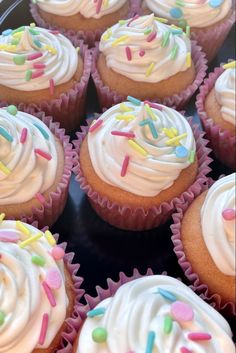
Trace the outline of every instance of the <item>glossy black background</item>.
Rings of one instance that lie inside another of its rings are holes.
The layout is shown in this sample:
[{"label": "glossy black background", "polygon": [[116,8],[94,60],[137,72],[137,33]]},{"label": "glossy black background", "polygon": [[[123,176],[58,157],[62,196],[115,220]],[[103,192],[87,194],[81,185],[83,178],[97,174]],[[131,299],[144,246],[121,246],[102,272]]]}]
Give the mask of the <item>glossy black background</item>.
[{"label": "glossy black background", "polygon": [[[75,261],[79,262],[81,265],[79,274],[84,278],[83,286],[87,293],[95,295],[95,285],[106,286],[106,279],[109,277],[117,281],[119,271],[124,271],[127,275],[131,275],[133,268],[137,268],[144,274],[149,266],[156,274],[166,270],[170,276],[180,277],[188,284],[178,264],[172,249],[170,222],[165,225],[151,231],[139,232],[127,232],[116,229],[102,221],[91,208],[84,194],[80,191],[79,184],[75,182],[74,177],[72,177],[70,188],[68,201],[64,212],[52,229],[52,231],[60,234],[60,241],[68,241],[68,250],[75,252]],[[0,32],[8,28],[15,28],[19,26],[33,22],[28,7],[28,1],[20,0],[0,0]],[[217,56],[210,66],[209,70],[230,58],[235,58],[235,27],[225,42]],[[98,111],[95,91],[91,81],[90,83],[87,104],[87,108],[88,116],[91,112]],[[215,160],[211,166],[213,170],[211,177],[215,178],[224,173],[226,174],[232,172]],[[187,109],[187,113],[193,115],[196,122],[198,122],[198,118],[195,111],[193,98]],[[235,320],[230,319],[229,322],[235,332]]]}]

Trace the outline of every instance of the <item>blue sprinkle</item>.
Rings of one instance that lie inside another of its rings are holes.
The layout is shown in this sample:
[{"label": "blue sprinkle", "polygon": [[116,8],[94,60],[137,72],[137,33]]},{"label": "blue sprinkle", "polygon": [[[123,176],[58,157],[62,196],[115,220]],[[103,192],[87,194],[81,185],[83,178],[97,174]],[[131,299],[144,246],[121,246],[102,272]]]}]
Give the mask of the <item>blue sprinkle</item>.
[{"label": "blue sprinkle", "polygon": [[2,34],[3,36],[7,36],[11,34],[12,33],[12,29],[7,29],[3,31]]},{"label": "blue sprinkle", "polygon": [[209,3],[210,6],[214,8],[216,8],[220,7],[221,3],[222,5],[223,0],[210,0]]},{"label": "blue sprinkle", "polygon": [[36,39],[33,41],[36,46],[40,48],[42,47],[42,45],[40,41]]},{"label": "blue sprinkle", "polygon": [[127,100],[135,105],[137,105],[137,106],[141,105],[141,101],[140,100],[135,98],[131,96],[129,96],[128,95]]},{"label": "blue sprinkle", "polygon": [[144,126],[150,123],[150,120],[147,119],[142,121],[139,123],[139,126]]},{"label": "blue sprinkle", "polygon": [[177,146],[175,150],[175,153],[178,158],[184,158],[188,156],[189,152],[184,146]]},{"label": "blue sprinkle", "polygon": [[156,139],[158,138],[158,134],[154,125],[153,121],[150,120],[149,123],[149,125],[153,138]]},{"label": "blue sprinkle", "polygon": [[156,335],[154,331],[150,331],[148,334],[147,343],[145,353],[152,353],[153,351],[155,339]]},{"label": "blue sprinkle", "polygon": [[49,136],[47,132],[39,125],[35,123],[34,124],[34,125],[41,133],[44,137],[44,138],[48,140],[49,138]]},{"label": "blue sprinkle", "polygon": [[96,308],[98,309],[91,310],[87,313],[87,317],[92,318],[97,316],[102,315],[105,313],[106,309],[104,308]]},{"label": "blue sprinkle", "polygon": [[183,30],[181,29],[171,29],[172,34],[175,35],[179,35],[183,34]]},{"label": "blue sprinkle", "polygon": [[0,128],[0,135],[4,137],[7,141],[11,142],[13,141],[13,137],[4,129],[1,127]]},{"label": "blue sprinkle", "polygon": [[175,295],[168,291],[164,289],[160,288],[159,287],[158,292],[162,297],[171,302],[173,302],[177,301],[177,297]]},{"label": "blue sprinkle", "polygon": [[170,11],[170,15],[174,18],[179,18],[183,16],[183,13],[181,9],[179,8],[172,8]]}]

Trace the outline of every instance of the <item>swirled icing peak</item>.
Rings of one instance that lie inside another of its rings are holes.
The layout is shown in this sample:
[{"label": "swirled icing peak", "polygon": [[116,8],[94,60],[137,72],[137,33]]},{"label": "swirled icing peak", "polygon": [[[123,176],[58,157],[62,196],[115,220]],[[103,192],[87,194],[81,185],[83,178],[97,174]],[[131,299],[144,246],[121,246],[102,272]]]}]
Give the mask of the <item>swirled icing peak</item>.
[{"label": "swirled icing peak", "polygon": [[68,82],[75,74],[78,64],[78,53],[69,40],[58,32],[36,27],[23,26],[14,30],[5,30],[0,37],[0,85],[23,91],[34,91],[49,88],[49,93],[53,94],[55,86]]},{"label": "swirled icing peak", "polygon": [[144,4],[153,12],[158,16],[160,16],[175,22],[179,22],[179,26],[180,25],[186,26],[186,24],[192,27],[199,28],[207,27],[213,25],[217,23],[226,17],[230,11],[232,6],[232,0],[166,0],[144,0]]},{"label": "swirled icing peak", "polygon": [[46,125],[42,121],[31,115],[17,110],[13,105],[8,108],[0,108],[0,205],[11,205],[26,202],[36,197],[42,200],[44,192],[48,190],[54,183],[56,176],[58,162],[58,158],[54,136]]},{"label": "swirled icing peak", "polygon": [[143,102],[128,96],[129,101],[112,107],[103,114],[90,128],[88,136],[88,145],[91,162],[96,173],[102,180],[111,185],[140,196],[156,196],[163,190],[171,186],[178,177],[181,171],[186,168],[193,162],[196,149],[193,133],[187,120],[179,113],[173,109],[162,105],[158,105],[148,102]]},{"label": "swirled icing peak", "polygon": [[68,305],[68,300],[65,287],[65,281],[64,266],[62,258],[57,260],[51,255],[53,249],[58,248],[55,244],[55,241],[49,230],[44,233],[30,225],[17,221],[3,221],[4,215],[0,215],[0,314],[1,318],[0,327],[0,353],[30,353],[37,348],[45,348],[49,347],[64,321],[66,316],[66,309]]},{"label": "swirled icing peak", "polygon": [[116,72],[135,81],[155,83],[159,82],[187,69],[191,66],[191,44],[189,39],[182,29],[174,26],[170,26],[157,20],[152,13],[151,15],[139,17],[137,16],[130,20],[120,22],[107,30],[102,36],[99,47],[101,52],[105,55],[107,66]]},{"label": "swirled icing peak", "polygon": [[230,67],[225,69],[225,70],[219,77],[216,81],[215,86],[215,92],[217,101],[221,108],[221,114],[224,120],[234,125],[235,127],[236,123],[236,104],[235,106],[236,98],[236,89],[235,85],[236,79],[236,70],[235,65],[234,67]]},{"label": "swirled icing peak", "polygon": [[225,319],[216,311],[199,297],[190,289],[182,283],[172,277],[156,275],[141,278],[122,285],[113,296],[102,301],[91,311],[87,313],[87,318],[83,326],[79,337],[77,353],[152,353],[186,353],[190,352],[199,353],[234,353],[234,347],[229,326]]},{"label": "swirled icing peak", "polygon": [[106,15],[111,14],[119,10],[128,0],[67,0],[37,0],[37,5],[43,10],[49,13],[52,13],[57,15],[66,16],[71,16],[79,13],[86,18],[94,18],[98,19]]},{"label": "swirled icing peak", "polygon": [[[233,173],[216,181],[209,190],[201,210],[201,216],[202,232],[204,240],[212,259],[219,270],[226,275],[235,276],[235,252],[236,224],[235,225],[236,212],[235,208],[236,204],[236,174]],[[212,217],[214,214],[214,220]]]}]

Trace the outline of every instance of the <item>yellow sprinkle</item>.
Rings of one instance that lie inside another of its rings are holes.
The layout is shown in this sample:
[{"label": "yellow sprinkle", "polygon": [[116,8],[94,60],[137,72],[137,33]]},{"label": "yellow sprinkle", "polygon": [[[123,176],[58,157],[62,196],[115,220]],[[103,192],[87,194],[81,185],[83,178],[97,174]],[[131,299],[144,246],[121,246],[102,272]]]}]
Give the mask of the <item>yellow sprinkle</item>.
[{"label": "yellow sprinkle", "polygon": [[171,130],[172,132],[173,130],[174,136],[176,136],[178,135],[178,130],[176,128],[172,127]]},{"label": "yellow sprinkle", "polygon": [[22,32],[17,32],[12,35],[12,37],[16,39],[21,38],[24,32],[25,31],[20,31]]},{"label": "yellow sprinkle", "polygon": [[166,136],[170,138],[170,139],[175,137],[175,136],[174,132],[170,129],[166,128],[163,128],[162,130],[166,135]]},{"label": "yellow sprinkle", "polygon": [[191,54],[192,53],[188,52],[186,58],[186,64],[188,68],[191,67]]},{"label": "yellow sprinkle", "polygon": [[154,17],[155,19],[156,20],[162,23],[168,23],[168,20],[164,18],[158,17]]},{"label": "yellow sprinkle", "polygon": [[103,34],[102,39],[102,40],[107,41],[112,35],[112,31],[113,30],[109,29]]},{"label": "yellow sprinkle", "polygon": [[181,30],[183,29],[177,26],[172,24],[171,27],[171,28],[179,30]]},{"label": "yellow sprinkle", "polygon": [[30,23],[30,26],[31,28],[36,26],[35,23]]},{"label": "yellow sprinkle", "polygon": [[16,221],[16,226],[18,230],[23,231],[21,232],[28,236],[30,235],[30,230],[20,221]]},{"label": "yellow sprinkle", "polygon": [[152,120],[156,121],[157,119],[157,118],[152,110],[148,104],[144,104],[146,105],[144,106],[146,111],[150,116]]},{"label": "yellow sprinkle", "polygon": [[80,51],[80,47],[76,47],[76,52],[79,53]]},{"label": "yellow sprinkle", "polygon": [[231,61],[233,62],[230,62],[226,64],[223,65],[224,70],[225,69],[234,68],[236,67],[236,61]]},{"label": "yellow sprinkle", "polygon": [[45,233],[45,236],[49,244],[52,246],[56,245],[56,241],[52,234],[48,229]]},{"label": "yellow sprinkle", "polygon": [[190,26],[186,26],[186,36],[190,38],[191,31]]},{"label": "yellow sprinkle", "polygon": [[105,0],[103,1],[104,3],[104,7],[107,8],[109,4],[109,0]]},{"label": "yellow sprinkle", "polygon": [[1,213],[0,216],[0,224],[1,224],[5,217],[5,213]]},{"label": "yellow sprinkle", "polygon": [[155,64],[153,63],[151,63],[146,72],[146,77],[149,77],[151,74],[155,66]]},{"label": "yellow sprinkle", "polygon": [[112,47],[114,47],[120,43],[123,42],[124,42],[130,37],[128,35],[124,35],[114,41],[112,43]]},{"label": "yellow sprinkle", "polygon": [[7,167],[0,161],[0,172],[1,170],[4,174],[9,175],[11,172],[9,168]]},{"label": "yellow sprinkle", "polygon": [[167,141],[166,144],[169,145],[175,144],[177,141],[179,144],[179,141],[187,136],[187,133],[184,133],[184,134],[177,136]]},{"label": "yellow sprinkle", "polygon": [[124,112],[128,112],[133,111],[133,108],[129,107],[124,103],[121,103],[119,109],[120,107],[120,111]]},{"label": "yellow sprinkle", "polygon": [[45,47],[45,50],[47,50],[52,54],[54,55],[57,54],[57,50],[53,47],[48,45],[45,45],[44,49]]},{"label": "yellow sprinkle", "polygon": [[13,45],[3,44],[1,45],[0,46],[0,50],[9,51],[10,52],[14,52],[16,48],[16,45]]},{"label": "yellow sprinkle", "polygon": [[134,120],[135,118],[135,116],[131,114],[124,115],[120,114],[119,113],[116,117],[117,120],[123,120],[127,121]]},{"label": "yellow sprinkle", "polygon": [[148,152],[134,140],[128,140],[128,144],[135,150],[142,155],[146,157],[148,154]]},{"label": "yellow sprinkle", "polygon": [[44,233],[40,232],[35,235],[27,239],[19,244],[20,248],[23,248],[27,246],[41,238],[43,234]]}]

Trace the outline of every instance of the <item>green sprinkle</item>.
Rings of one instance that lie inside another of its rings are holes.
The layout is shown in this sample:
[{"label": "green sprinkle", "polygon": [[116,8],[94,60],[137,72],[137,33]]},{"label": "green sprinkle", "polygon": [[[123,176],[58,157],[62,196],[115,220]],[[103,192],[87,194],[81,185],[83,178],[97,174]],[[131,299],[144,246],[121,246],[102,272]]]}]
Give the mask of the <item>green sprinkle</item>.
[{"label": "green sprinkle", "polygon": [[17,40],[17,38],[13,38],[11,41],[11,45],[18,45],[20,41],[19,37]]},{"label": "green sprinkle", "polygon": [[25,26],[20,26],[22,27],[19,27],[16,29],[12,31],[11,35],[15,34],[16,33],[21,32],[25,30]]},{"label": "green sprinkle", "polygon": [[92,310],[87,313],[87,317],[91,318],[102,315],[105,313],[106,309],[104,308],[98,308],[93,310]]},{"label": "green sprinkle", "polygon": [[179,47],[177,43],[175,43],[175,44],[171,51],[171,55],[170,56],[171,60],[174,60],[176,57],[177,56]]},{"label": "green sprinkle", "polygon": [[4,137],[7,141],[11,142],[13,141],[13,137],[3,128],[0,126],[0,135]]},{"label": "green sprinkle", "polygon": [[122,25],[126,24],[127,21],[125,20],[119,20],[119,24]]},{"label": "green sprinkle", "polygon": [[24,65],[25,61],[26,60],[25,55],[15,55],[13,58],[13,62],[17,65]]},{"label": "green sprinkle", "polygon": [[176,0],[176,2],[175,2],[177,6],[182,7],[186,6],[185,5],[185,2],[181,0]]},{"label": "green sprinkle", "polygon": [[15,105],[9,105],[7,108],[7,112],[12,115],[15,116],[16,116],[16,115],[18,111]]},{"label": "green sprinkle", "polygon": [[186,36],[189,37],[190,37],[190,26],[187,25],[186,28]]},{"label": "green sprinkle", "polygon": [[31,79],[32,74],[32,70],[27,70],[25,75],[25,79],[26,81],[30,81]]},{"label": "green sprinkle", "polygon": [[36,46],[40,48],[42,47],[42,45],[40,41],[36,39],[33,41]]},{"label": "green sprinkle", "polygon": [[38,35],[41,33],[33,28],[29,28],[29,32],[33,35]]},{"label": "green sprinkle", "polygon": [[5,320],[5,316],[6,316],[4,312],[0,310],[0,326],[2,326],[4,324]]},{"label": "green sprinkle", "polygon": [[194,162],[195,158],[195,151],[191,150],[189,154],[189,162],[192,163]]},{"label": "green sprinkle", "polygon": [[170,33],[171,33],[170,31],[166,31],[164,34],[164,35],[162,39],[161,46],[164,47],[168,46],[169,42]]},{"label": "green sprinkle", "polygon": [[49,136],[47,132],[39,125],[35,123],[34,124],[34,125],[41,133],[44,137],[44,138],[48,140],[49,138]]},{"label": "green sprinkle", "polygon": [[101,327],[97,327],[99,328],[94,329],[92,333],[92,338],[94,342],[99,343],[103,343],[107,341],[108,334],[106,329]]},{"label": "green sprinkle", "polygon": [[46,262],[46,261],[43,257],[35,255],[33,255],[31,259],[32,263],[33,263],[38,266],[44,266]]},{"label": "green sprinkle", "polygon": [[151,33],[152,31],[152,29],[148,29],[144,31],[144,34],[147,35]]},{"label": "green sprinkle", "polygon": [[150,331],[148,334],[147,343],[145,353],[152,353],[153,351],[155,339],[156,335],[154,331]]},{"label": "green sprinkle", "polygon": [[173,326],[173,321],[171,317],[172,316],[166,315],[164,319],[164,333],[167,334],[171,333]]}]

